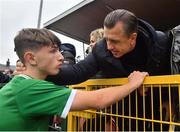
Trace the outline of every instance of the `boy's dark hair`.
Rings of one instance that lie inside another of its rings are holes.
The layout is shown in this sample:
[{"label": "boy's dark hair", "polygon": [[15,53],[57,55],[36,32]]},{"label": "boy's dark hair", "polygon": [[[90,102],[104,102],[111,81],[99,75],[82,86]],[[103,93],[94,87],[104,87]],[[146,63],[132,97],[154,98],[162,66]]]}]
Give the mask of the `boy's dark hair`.
[{"label": "boy's dark hair", "polygon": [[123,9],[118,9],[116,10],[115,10],[109,13],[105,18],[104,22],[104,26],[108,28],[113,28],[117,23],[121,21],[122,23],[123,21],[124,27],[124,31],[126,35],[130,36],[132,34],[130,33],[137,32],[137,28],[138,22],[137,18],[133,13]]},{"label": "boy's dark hair", "polygon": [[28,50],[32,50],[34,51],[39,49],[45,46],[51,46],[55,45],[59,47],[61,43],[61,42],[57,36],[55,35],[50,31],[44,28],[43,29],[31,28],[25,28],[18,32],[18,33],[14,39],[15,49],[16,52],[22,63],[23,61],[24,63],[24,57],[23,59],[24,53]]}]

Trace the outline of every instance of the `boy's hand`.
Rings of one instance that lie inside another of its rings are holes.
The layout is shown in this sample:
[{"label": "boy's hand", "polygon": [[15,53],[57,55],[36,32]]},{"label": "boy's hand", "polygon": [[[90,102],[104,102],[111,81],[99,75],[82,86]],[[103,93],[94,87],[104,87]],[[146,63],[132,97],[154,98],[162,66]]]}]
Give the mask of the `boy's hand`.
[{"label": "boy's hand", "polygon": [[16,68],[14,72],[13,71],[13,75],[18,75],[23,73],[24,70],[25,72],[26,68],[22,62],[18,61],[16,64]]},{"label": "boy's hand", "polygon": [[131,73],[128,77],[129,84],[135,89],[140,87],[141,86],[143,82],[145,77],[149,75],[147,72],[143,72],[135,71]]}]

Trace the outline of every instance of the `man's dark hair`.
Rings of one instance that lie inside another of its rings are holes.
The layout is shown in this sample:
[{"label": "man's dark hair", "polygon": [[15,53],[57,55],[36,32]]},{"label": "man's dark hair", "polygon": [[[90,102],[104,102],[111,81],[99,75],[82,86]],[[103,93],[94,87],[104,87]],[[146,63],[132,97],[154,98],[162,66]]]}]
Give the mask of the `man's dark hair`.
[{"label": "man's dark hair", "polygon": [[22,29],[22,30],[18,32],[17,36],[14,38],[15,50],[17,54],[21,61],[22,62],[24,61],[24,57],[23,59],[24,54],[27,50],[31,50],[35,51],[45,46],[53,46],[55,45],[59,47],[61,43],[61,42],[56,35],[55,35],[50,31],[44,28],[43,29],[31,28],[25,28],[27,29]]},{"label": "man's dark hair", "polygon": [[131,33],[136,32],[137,32],[137,25],[138,23],[137,18],[132,12],[122,9],[119,9],[115,10],[109,13],[105,18],[104,22],[104,26],[108,28],[112,28],[119,22],[123,22],[124,26],[124,31],[126,35],[130,36]]}]

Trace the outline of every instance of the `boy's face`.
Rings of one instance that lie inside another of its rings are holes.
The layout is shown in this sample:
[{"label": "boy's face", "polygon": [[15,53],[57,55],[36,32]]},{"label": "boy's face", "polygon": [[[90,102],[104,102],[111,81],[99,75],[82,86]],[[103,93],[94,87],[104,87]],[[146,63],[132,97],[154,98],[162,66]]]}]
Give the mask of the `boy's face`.
[{"label": "boy's face", "polygon": [[34,55],[36,61],[36,65],[39,72],[44,74],[45,75],[54,75],[58,73],[63,62],[64,58],[60,52],[58,47],[54,45],[55,46],[49,46],[43,47],[37,51]]}]

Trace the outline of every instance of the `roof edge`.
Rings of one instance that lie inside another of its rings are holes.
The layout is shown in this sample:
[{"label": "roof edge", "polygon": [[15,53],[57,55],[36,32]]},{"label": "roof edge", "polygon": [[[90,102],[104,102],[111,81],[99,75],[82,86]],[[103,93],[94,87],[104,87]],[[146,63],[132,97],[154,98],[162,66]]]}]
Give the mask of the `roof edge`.
[{"label": "roof edge", "polygon": [[70,14],[75,11],[88,4],[96,0],[85,0],[81,2],[71,8],[67,10],[61,14],[55,17],[43,24],[43,27],[47,27],[58,20]]}]

